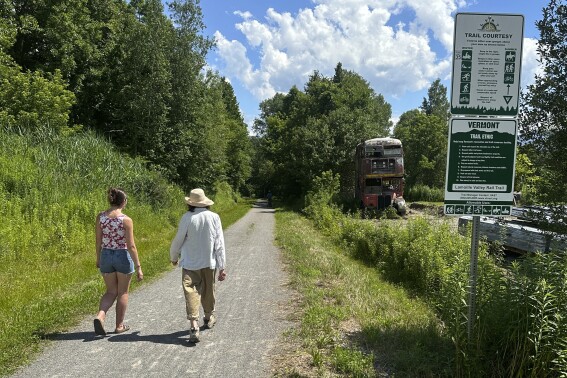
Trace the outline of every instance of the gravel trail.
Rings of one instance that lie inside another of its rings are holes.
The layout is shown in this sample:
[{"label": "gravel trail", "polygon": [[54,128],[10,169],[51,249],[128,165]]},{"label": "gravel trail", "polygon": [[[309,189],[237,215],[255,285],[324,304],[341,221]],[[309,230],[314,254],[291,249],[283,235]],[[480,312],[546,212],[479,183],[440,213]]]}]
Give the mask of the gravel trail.
[{"label": "gravel trail", "polygon": [[[181,287],[181,272],[179,268],[167,273],[158,280],[131,293],[125,323],[131,325],[131,330],[123,334],[109,334],[104,339],[94,335],[92,322],[95,314],[86,318],[75,328],[55,336],[52,344],[30,365],[18,371],[13,377],[181,377],[270,377],[270,357],[282,333],[290,324],[286,319],[285,309],[291,298],[278,249],[274,245],[274,210],[267,208],[265,202],[258,202],[243,218],[224,231],[227,253],[227,281],[217,283],[217,324],[213,329],[201,331],[201,343],[193,344],[187,343],[189,322],[186,318],[183,294]],[[114,307],[108,312],[107,331],[114,329]],[[168,250],[164,249],[164,259],[168,259]]]}]

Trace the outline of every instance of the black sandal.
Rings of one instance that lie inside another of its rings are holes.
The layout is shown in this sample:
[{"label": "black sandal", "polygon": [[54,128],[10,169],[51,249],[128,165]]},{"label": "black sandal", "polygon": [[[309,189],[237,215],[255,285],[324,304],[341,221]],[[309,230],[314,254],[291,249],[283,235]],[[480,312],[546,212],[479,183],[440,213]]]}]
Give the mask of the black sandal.
[{"label": "black sandal", "polygon": [[94,321],[94,326],[95,334],[97,335],[106,336],[106,332],[104,328],[103,324],[101,320],[97,318],[95,318]]}]

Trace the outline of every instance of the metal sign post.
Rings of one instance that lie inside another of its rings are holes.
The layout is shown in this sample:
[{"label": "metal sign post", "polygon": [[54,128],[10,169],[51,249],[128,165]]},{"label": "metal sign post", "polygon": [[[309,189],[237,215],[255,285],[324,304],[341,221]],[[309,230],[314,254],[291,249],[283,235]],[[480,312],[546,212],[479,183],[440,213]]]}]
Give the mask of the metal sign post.
[{"label": "metal sign post", "polygon": [[467,332],[469,343],[472,338],[472,333],[476,315],[476,290],[478,270],[478,246],[479,240],[480,216],[473,216],[471,241],[471,245],[469,285],[468,317],[467,326]]}]

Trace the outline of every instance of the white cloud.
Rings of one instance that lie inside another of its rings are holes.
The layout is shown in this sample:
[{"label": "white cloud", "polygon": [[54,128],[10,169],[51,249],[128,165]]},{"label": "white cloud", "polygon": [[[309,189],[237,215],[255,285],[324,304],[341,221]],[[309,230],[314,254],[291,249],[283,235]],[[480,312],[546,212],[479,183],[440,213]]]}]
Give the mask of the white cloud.
[{"label": "white cloud", "polygon": [[[326,75],[332,75],[334,67],[340,61],[346,69],[353,70],[366,78],[377,92],[397,95],[425,88],[437,77],[446,76],[451,66],[447,51],[440,57],[431,49],[428,35],[433,35],[448,49],[452,43],[453,22],[451,13],[457,8],[454,0],[389,0],[384,1],[340,0],[318,0],[314,8],[302,8],[297,14],[281,13],[269,8],[262,23],[248,12],[236,12],[243,20],[235,26],[246,38],[246,45],[236,40],[228,41],[219,31],[215,34],[219,55],[224,62],[224,71],[235,80],[239,80],[260,101],[271,96],[278,91],[287,92],[292,85],[302,86],[316,69]],[[390,25],[392,15],[400,12],[408,8],[417,16],[406,24]],[[253,64],[252,54],[258,54],[258,62]]]},{"label": "white cloud", "polygon": [[223,35],[217,31],[214,36],[217,42],[217,47],[225,63],[224,75],[230,78],[235,78],[241,82],[257,99],[265,99],[271,97],[276,93],[270,82],[270,76],[268,72],[262,71],[254,68],[246,56],[246,47],[240,42],[235,40],[229,41]]},{"label": "white cloud", "polygon": [[522,88],[534,83],[534,78],[536,74],[543,74],[543,69],[538,60],[539,56],[537,52],[537,40],[532,38],[524,38],[522,52],[522,63],[521,82]]},{"label": "white cloud", "polygon": [[454,19],[452,14],[457,10],[457,7],[462,7],[466,5],[464,1],[444,0],[427,1],[419,0],[406,0],[408,6],[415,11],[416,18],[412,23],[412,32],[417,34],[426,33],[431,30],[436,39],[440,41],[447,51],[452,50],[453,40],[453,31]]},{"label": "white cloud", "polygon": [[252,18],[253,16],[251,12],[247,11],[237,11],[233,13],[238,16],[239,16],[243,19],[247,20]]},{"label": "white cloud", "polygon": [[[466,4],[461,0],[314,0],[313,8],[303,8],[294,14],[268,9],[263,19],[256,19],[248,12],[235,12],[243,18],[235,27],[245,36],[245,42],[226,39],[220,32],[216,33],[218,53],[224,63],[223,74],[239,82],[255,96],[258,102],[273,96],[277,92],[287,92],[295,84],[301,89],[315,69],[327,76],[331,76],[337,63],[341,62],[344,68],[358,73],[368,80],[377,93],[381,93],[388,97],[399,97],[409,92],[424,90],[437,78],[447,79],[450,75],[451,67],[454,22],[453,13]],[[535,40],[526,39],[524,45],[523,83],[535,72]],[[433,51],[431,38],[435,39],[437,51]]]}]

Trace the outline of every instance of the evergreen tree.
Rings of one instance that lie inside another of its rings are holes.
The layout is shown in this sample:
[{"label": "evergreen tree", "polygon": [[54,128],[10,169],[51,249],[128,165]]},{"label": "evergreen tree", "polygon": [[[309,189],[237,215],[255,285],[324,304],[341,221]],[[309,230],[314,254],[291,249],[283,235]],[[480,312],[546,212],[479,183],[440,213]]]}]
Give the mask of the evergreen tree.
[{"label": "evergreen tree", "polygon": [[420,108],[426,115],[435,115],[442,119],[448,120],[450,115],[450,106],[447,95],[447,89],[441,82],[439,78],[433,82],[428,90],[428,97],[423,99],[422,104]]}]

